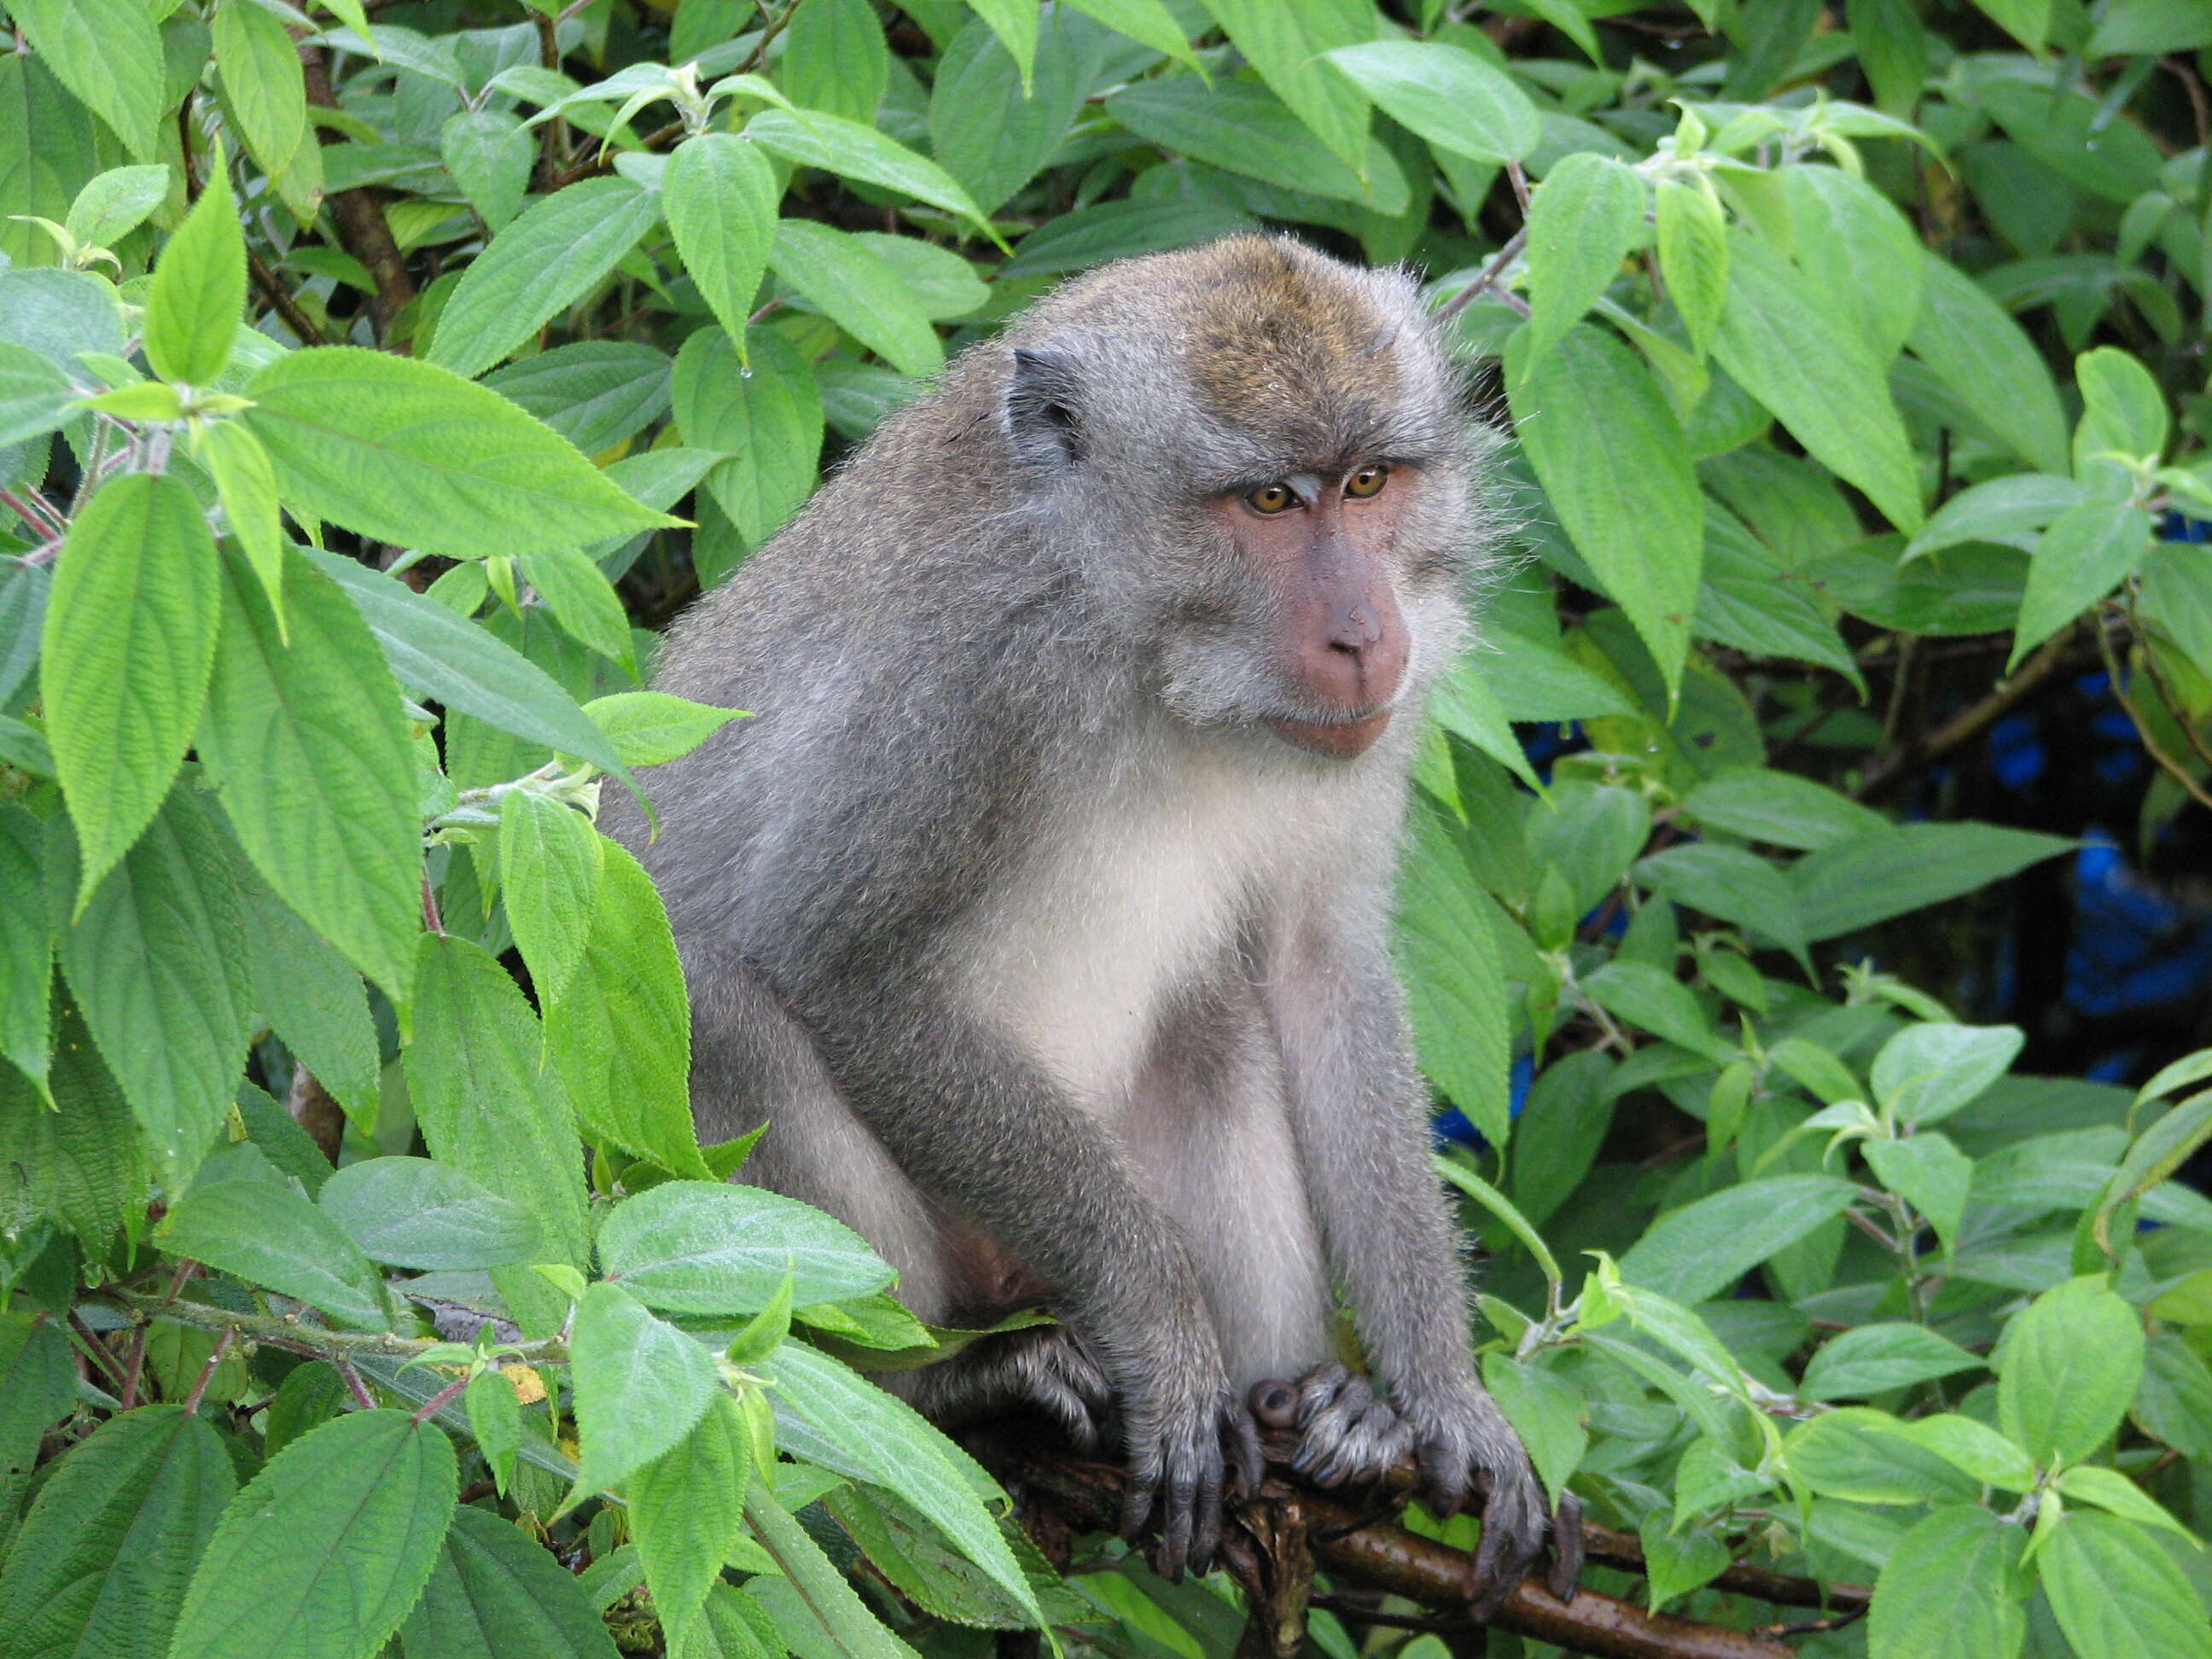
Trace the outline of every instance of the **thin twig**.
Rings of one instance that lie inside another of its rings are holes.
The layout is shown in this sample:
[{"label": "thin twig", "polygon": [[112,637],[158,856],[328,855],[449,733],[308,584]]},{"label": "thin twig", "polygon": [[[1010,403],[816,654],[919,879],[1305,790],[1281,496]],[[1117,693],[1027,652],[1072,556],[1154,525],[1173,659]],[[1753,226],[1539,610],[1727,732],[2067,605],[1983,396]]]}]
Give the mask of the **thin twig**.
[{"label": "thin twig", "polygon": [[338,1358],[331,1362],[346,1383],[357,1406],[363,1410],[376,1410],[376,1401],[349,1358]]},{"label": "thin twig", "polygon": [[2099,643],[2114,695],[2136,732],[2140,742],[2156,763],[2179,782],[2192,799],[2212,811],[2212,793],[2197,781],[2184,764],[2170,756],[2160,746],[2124,689],[2124,676],[2112,648],[2109,636],[2101,627],[2098,630]]},{"label": "thin twig", "polygon": [[2139,620],[2136,607],[2136,595],[2131,585],[2128,592],[2124,611],[2139,647],[2141,658],[2162,704],[2198,758],[2212,768],[2212,748],[2198,732],[2195,720],[2182,704],[2159,664],[2154,645]]},{"label": "thin twig", "polygon": [[468,1375],[464,1375],[426,1401],[413,1415],[411,1421],[417,1425],[426,1423],[454,1398],[465,1390],[470,1380]]},{"label": "thin twig", "polygon": [[88,1355],[118,1389],[126,1384],[128,1379],[119,1362],[82,1318],[81,1312],[72,1308],[68,1316],[69,1323],[87,1352]]},{"label": "thin twig", "polygon": [[145,1359],[149,1327],[148,1322],[141,1322],[135,1329],[119,1399],[119,1409],[128,1412],[137,1405]]},{"label": "thin twig", "polygon": [[217,1368],[236,1339],[237,1332],[233,1328],[221,1334],[182,1405],[186,1417],[195,1414]]},{"label": "thin twig", "polygon": [[34,493],[28,497],[20,496],[7,489],[0,489],[0,501],[33,527],[46,537],[58,538],[66,534],[67,525],[52,511],[51,507]]},{"label": "thin twig", "polygon": [[1917,766],[1939,758],[1966,743],[2012,709],[2054,672],[2066,658],[2073,631],[2070,627],[2052,636],[2018,672],[2002,683],[1988,696],[1927,734],[1872,761],[1862,782],[1850,793],[1854,799],[1864,801],[1885,792]]},{"label": "thin twig", "polygon": [[1495,289],[1504,270],[1527,246],[1528,234],[1524,227],[1508,240],[1468,284],[1437,310],[1435,319],[1440,324],[1450,322],[1482,292]]},{"label": "thin twig", "polygon": [[325,343],[325,336],[256,248],[247,246],[248,271],[252,281],[303,346]]}]

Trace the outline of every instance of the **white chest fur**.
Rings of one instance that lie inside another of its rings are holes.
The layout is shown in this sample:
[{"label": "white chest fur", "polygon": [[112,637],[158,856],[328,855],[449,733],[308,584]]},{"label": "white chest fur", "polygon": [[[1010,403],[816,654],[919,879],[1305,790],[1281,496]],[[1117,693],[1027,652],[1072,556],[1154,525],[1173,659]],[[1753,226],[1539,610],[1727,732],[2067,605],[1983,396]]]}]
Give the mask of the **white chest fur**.
[{"label": "white chest fur", "polygon": [[1222,960],[1237,933],[1267,896],[1298,885],[1318,856],[1345,841],[1343,817],[1358,791],[1316,787],[1312,768],[1233,766],[1187,752],[1127,767],[1112,787],[1073,787],[1068,806],[997,902],[975,918],[966,947],[970,1006],[1028,1052],[1089,1108],[1110,1121],[1127,1098],[1168,994],[1194,973]]}]

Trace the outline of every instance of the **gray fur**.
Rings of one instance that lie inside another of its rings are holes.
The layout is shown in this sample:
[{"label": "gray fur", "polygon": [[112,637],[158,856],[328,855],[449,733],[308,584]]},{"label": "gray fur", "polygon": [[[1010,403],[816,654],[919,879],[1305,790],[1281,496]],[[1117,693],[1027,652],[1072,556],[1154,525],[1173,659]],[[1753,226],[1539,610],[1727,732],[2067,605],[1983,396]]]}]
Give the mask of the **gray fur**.
[{"label": "gray fur", "polygon": [[[649,848],[635,812],[614,809],[665,893],[695,994],[695,1110],[706,1139],[774,1122],[745,1175],[843,1215],[900,1269],[902,1297],[930,1320],[988,1321],[1048,1287],[1065,1320],[911,1375],[917,1401],[943,1419],[1027,1395],[1085,1434],[1118,1430],[1143,1502],[1158,1490],[1170,1565],[1211,1554],[1224,1433],[1250,1384],[1326,1361],[1335,1280],[1390,1401],[1316,1413],[1312,1465],[1346,1480],[1416,1444],[1440,1503],[1484,1485],[1513,1577],[1542,1536],[1541,1499],[1516,1440],[1474,1378],[1455,1231],[1429,1162],[1425,1111],[1388,947],[1392,872],[1421,699],[1462,644],[1462,592],[1484,540],[1471,446],[1452,370],[1405,276],[1344,267],[1291,244],[1244,241],[1115,264],[1066,286],[948,368],[940,389],[889,421],[788,527],[672,630],[657,684],[681,696],[755,712],[651,781],[663,832]],[[1200,511],[1209,496],[1356,453],[1401,461],[1416,489],[1400,521],[1394,585],[1413,641],[1401,711],[1373,748],[1349,761],[1296,750],[1260,723],[1291,709],[1262,643],[1273,598]],[[1010,1274],[976,1272],[983,1240],[1004,1248]],[[1362,343],[1321,358],[1298,343],[1342,337]]]}]

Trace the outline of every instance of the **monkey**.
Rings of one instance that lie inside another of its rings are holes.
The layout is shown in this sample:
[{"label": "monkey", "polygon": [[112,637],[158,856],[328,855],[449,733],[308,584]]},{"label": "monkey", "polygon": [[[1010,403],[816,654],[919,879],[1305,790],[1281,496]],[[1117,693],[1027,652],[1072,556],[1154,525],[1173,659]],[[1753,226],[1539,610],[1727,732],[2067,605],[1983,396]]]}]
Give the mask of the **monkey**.
[{"label": "monkey", "polygon": [[[1159,1571],[1206,1570],[1219,1541],[1226,1478],[1256,1491],[1261,1470],[1247,1392],[1296,1387],[1299,1468],[1328,1482],[1367,1480],[1409,1453],[1438,1513],[1481,1499],[1477,1609],[1494,1608],[1544,1547],[1547,1509],[1525,1450],[1475,1375],[1457,1230],[1430,1159],[1428,1111],[1389,945],[1395,866],[1425,693],[1464,643],[1464,594],[1489,545],[1475,442],[1455,368],[1408,276],[1350,267],[1288,239],[1249,235],[1107,264],[1067,282],[950,363],[934,390],[887,420],[784,527],[671,627],[654,683],[684,697],[752,712],[656,775],[657,839],[633,809],[617,824],[657,879],[692,988],[695,1116],[705,1139],[772,1125],[739,1177],[805,1200],[848,1222],[898,1271],[898,1295],[923,1320],[977,1328],[1043,1301],[1060,1322],[984,1339],[900,1385],[940,1424],[1015,1405],[1050,1412],[1083,1443],[1117,1438],[1128,1470],[1124,1532],[1157,1528]],[[1332,1361],[1340,1292],[1380,1387]]]}]

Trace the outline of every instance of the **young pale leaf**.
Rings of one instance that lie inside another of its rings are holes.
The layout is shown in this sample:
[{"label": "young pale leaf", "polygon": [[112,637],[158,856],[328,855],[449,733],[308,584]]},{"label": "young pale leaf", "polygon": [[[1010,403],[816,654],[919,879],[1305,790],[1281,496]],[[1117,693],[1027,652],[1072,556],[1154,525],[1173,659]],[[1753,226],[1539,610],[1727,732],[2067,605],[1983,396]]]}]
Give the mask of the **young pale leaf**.
[{"label": "young pale leaf", "polygon": [[677,1652],[703,1611],[708,1594],[744,1532],[744,1495],[751,1474],[750,1440],[735,1400],[719,1395],[683,1443],[635,1472],[626,1489],[630,1528],[671,1652]]},{"label": "young pale leaf", "polygon": [[705,477],[706,486],[748,546],[762,545],[805,501],[815,483],[823,434],[823,408],[813,368],[782,335],[755,330],[748,337],[749,371],[728,334],[702,327],[686,338],[676,362],[672,391],[676,423],[689,444],[727,453]]},{"label": "young pale leaf", "polygon": [[378,1273],[336,1221],[288,1184],[275,1179],[236,1179],[198,1185],[170,1209],[156,1236],[164,1248],[319,1309],[343,1325],[368,1331],[387,1328],[392,1318],[390,1303]]},{"label": "young pale leaf", "polygon": [[2092,1504],[2139,1524],[2166,1530],[2191,1541],[2192,1547],[2201,1550],[2203,1547],[2185,1527],[2131,1480],[2116,1469],[2083,1463],[2063,1471],[2057,1486],[2065,1497]]},{"label": "young pale leaf", "polygon": [[520,572],[569,636],[624,668],[634,681],[639,678],[629,623],[621,600],[606,575],[581,549],[559,546],[521,556]]},{"label": "young pale leaf", "polygon": [[2025,1449],[2039,1465],[2077,1462],[2090,1455],[2119,1424],[2132,1401],[2143,1368],[2145,1340],[2139,1316],[2097,1275],[2075,1279],[2041,1295],[2008,1325],[1994,1359],[1999,1373],[1999,1422],[2007,1436]]},{"label": "young pale leaf", "polygon": [[164,381],[204,387],[217,380],[228,363],[243,313],[246,283],[246,248],[226,171],[218,160],[198,200],[162,251],[148,296],[143,342],[148,360]]},{"label": "young pale leaf", "polygon": [[1996,1430],[1974,1419],[1954,1413],[1942,1413],[1921,1419],[1877,1425],[1883,1432],[1893,1433],[1932,1452],[1984,1484],[2014,1492],[2027,1492],[2037,1480],[2034,1466],[2025,1452]]},{"label": "young pale leaf", "polygon": [[273,466],[265,449],[248,428],[234,420],[210,422],[199,430],[198,454],[215,483],[230,532],[248,560],[279,620],[280,638],[289,639],[283,599],[284,548],[280,507]]},{"label": "young pale leaf", "polygon": [[1200,62],[1180,24],[1163,0],[1069,0],[1073,10],[1085,14],[1112,29],[1194,70],[1203,72]]},{"label": "young pale leaf", "polygon": [[2152,1536],[2128,1521],[2111,1515],[2071,1509],[2045,1542],[2039,1558],[2040,1578],[2065,1639],[2080,1659],[2204,1659],[2212,1655],[2212,1626],[2189,1579]]},{"label": "young pale leaf", "polygon": [[776,225],[770,259],[779,276],[854,337],[908,375],[929,374],[943,366],[943,347],[927,316],[891,266],[854,235],[809,220],[784,220]]},{"label": "young pale leaf", "polygon": [[686,1085],[691,1050],[689,1003],[665,911],[649,878],[626,848],[607,842],[596,906],[582,963],[564,992],[546,1011],[546,1044],[586,1132],[680,1175],[706,1175],[697,1146]]},{"label": "young pale leaf", "polygon": [[[520,1528],[481,1508],[458,1506],[426,1587],[402,1627],[399,1642],[409,1659],[618,1659],[608,1627],[588,1601],[577,1578]],[[487,1372],[501,1389],[513,1400],[512,1388]]]},{"label": "young pale leaf", "polygon": [[412,1422],[405,1412],[381,1408],[341,1416],[286,1446],[232,1500],[193,1577],[171,1649],[172,1659],[319,1659],[374,1650],[399,1625],[424,1589],[454,1513],[458,1468],[452,1444],[438,1426]]},{"label": "young pale leaf", "polygon": [[1043,1622],[1034,1593],[971,1477],[972,1465],[910,1406],[870,1383],[841,1363],[801,1343],[786,1342],[762,1368],[774,1379],[776,1405],[813,1431],[807,1460],[856,1480],[885,1486],[912,1504],[1036,1620]]},{"label": "young pale leaf", "polygon": [[1655,185],[1656,242],[1666,292],[1681,318],[1694,349],[1702,355],[1708,348],[1724,303],[1728,272],[1725,214],[1717,197],[1703,187],[1662,179]]},{"label": "young pale leaf", "polygon": [[80,189],[64,220],[64,228],[81,246],[111,247],[152,215],[167,198],[173,174],[167,164],[156,163],[118,167],[96,174]]},{"label": "young pale leaf", "polygon": [[1604,294],[1642,231],[1647,187],[1640,175],[1614,160],[1590,150],[1565,156],[1538,185],[1530,201],[1527,228],[1527,261],[1531,316],[1526,355],[1516,361],[1522,374],[1549,351]]},{"label": "young pale leaf", "polygon": [[169,102],[164,92],[163,52],[153,10],[142,0],[16,0],[8,9],[38,56],[64,86],[111,127],[133,155],[149,163],[158,155],[160,127]]},{"label": "young pale leaf", "polygon": [[1431,41],[1380,40],[1333,49],[1326,56],[1395,120],[1441,149],[1492,165],[1523,159],[1542,138],[1536,107],[1504,72],[1458,46]]},{"label": "young pale leaf", "polygon": [[2071,478],[2041,473],[2008,474],[1967,488],[1942,505],[1907,544],[1902,558],[1911,560],[1966,541],[1994,542],[2033,550],[2039,532],[2069,509],[2082,505],[2087,498],[2084,487]]},{"label": "young pale leaf", "polygon": [[1670,405],[1649,370],[1620,343],[1594,327],[1577,325],[1540,358],[1534,356],[1529,331],[1517,331],[1507,344],[1507,394],[1520,441],[1541,482],[1553,512],[1608,592],[1620,602],[1661,671],[1671,700],[1679,687],[1698,589],[1705,532],[1703,499],[1686,441]]},{"label": "young pale leaf", "polygon": [[2039,350],[2018,323],[1974,279],[1930,250],[1924,254],[1921,311],[1908,341],[1912,352],[1937,374],[1947,389],[2012,450],[2041,472],[2063,476],[2069,471],[2066,427],[2057,386]]},{"label": "young pale leaf", "polygon": [[713,1182],[678,1181],[657,1184],[617,1206],[602,1227],[597,1244],[606,1275],[649,1305],[684,1314],[751,1314],[769,1306],[790,1277],[793,1303],[804,1307],[866,1296],[890,1285],[896,1276],[857,1233],[819,1211],[767,1190]]},{"label": "young pale leaf", "polygon": [[580,812],[532,789],[514,789],[501,799],[500,872],[507,917],[541,1004],[558,1000],[582,960],[604,861],[604,840]]},{"label": "young pale leaf", "polygon": [[2152,544],[2151,515],[2126,501],[2091,501],[2067,509],[2054,520],[2038,541],[2022,598],[2008,671],[2040,643],[2132,574]]},{"label": "young pale leaf", "polygon": [[579,1486],[587,1491],[617,1485],[684,1441],[720,1395],[717,1370],[709,1351],[696,1340],[654,1316],[626,1291],[611,1284],[590,1285],[576,1308],[571,1342],[575,1414],[582,1443]]},{"label": "young pale leaf", "polygon": [[1972,1503],[1980,1496],[1980,1484],[1942,1456],[1900,1435],[1904,1425],[1887,1414],[1862,1407],[1843,1407],[1826,1412],[1801,1425],[1786,1437],[1784,1456],[1790,1478],[1820,1495],[1872,1504]]},{"label": "young pale leaf", "polygon": [[1870,1080],[1876,1101],[1902,1121],[1924,1127],[1948,1116],[1972,1102],[2002,1076],[2021,1051],[2025,1036],[2015,1026],[1976,1027],[1932,1021],[1906,1028],[1887,1041],[1873,1062]]},{"label": "young pale leaf", "polygon": [[78,854],[66,823],[52,824],[47,844],[48,897],[64,974],[154,1152],[166,1187],[180,1194],[226,1118],[252,1023],[250,973],[242,940],[244,909],[230,861],[234,854],[198,793],[179,787],[118,866],[95,888],[73,926],[64,921],[68,899],[76,884]]},{"label": "young pale leaf", "polygon": [[410,690],[518,737],[574,756],[611,773],[623,769],[613,745],[566,690],[538,665],[486,629],[350,558],[311,551],[308,558],[342,586],[358,605],[397,678]]},{"label": "young pale leaf", "polygon": [[1845,319],[1824,310],[1802,279],[1781,256],[1757,240],[1738,233],[1729,240],[1729,294],[1713,341],[1713,354],[1735,380],[1776,416],[1818,460],[1865,492],[1892,523],[1910,534],[1923,522],[1917,470],[1906,434],[1873,350]]},{"label": "young pale leaf", "polygon": [[1869,1139],[1862,1149],[1875,1175],[1884,1186],[1904,1199],[1933,1226],[1947,1250],[1955,1249],[1966,1205],[1972,1188],[1974,1163],[1940,1132],[1924,1131],[1903,1140]]},{"label": "young pale leaf", "polygon": [[428,354],[430,362],[469,379],[489,368],[560,312],[580,300],[603,280],[659,216],[659,198],[624,177],[609,176],[583,180],[535,202],[500,233],[464,272],[440,317]]},{"label": "young pale leaf", "polygon": [[287,505],[369,537],[461,557],[501,556],[633,533],[681,522],[641,507],[567,443],[501,397],[431,364],[356,347],[315,347],[287,353],[260,371],[246,388],[256,404],[240,416],[268,447]]},{"label": "young pale leaf", "polygon": [[548,1245],[527,1205],[489,1189],[455,1168],[422,1158],[386,1156],[351,1164],[325,1182],[317,1200],[321,1209],[371,1260],[417,1270],[471,1270],[546,1259]]},{"label": "young pale leaf", "polygon": [[773,169],[757,143],[726,133],[705,133],[677,146],[663,177],[661,197],[665,215],[684,264],[724,329],[732,338],[743,338],[776,232],[779,190]]},{"label": "young pale leaf", "polygon": [[286,644],[262,587],[238,558],[225,559],[222,638],[198,745],[225,811],[251,860],[280,897],[398,1004],[407,1004],[422,881],[413,757],[398,687],[359,611],[343,591],[295,549],[286,549]]},{"label": "young pale leaf", "polygon": [[213,660],[220,615],[219,576],[213,541],[191,489],[174,477],[132,472],[100,487],[72,525],[57,568],[42,630],[40,690],[49,737],[82,848],[79,908],[160,809],[198,723]]},{"label": "young pale leaf", "polygon": [[497,1489],[504,1496],[514,1478],[517,1455],[524,1432],[516,1383],[503,1368],[494,1366],[476,1372],[468,1381],[464,1395],[470,1431],[493,1474]]},{"label": "young pale leaf", "polygon": [[166,1653],[189,1577],[238,1481],[234,1468],[213,1428],[178,1405],[155,1405],[118,1414],[77,1445],[40,1490],[0,1574],[0,1659],[106,1651],[120,1655]]},{"label": "young pale leaf", "polygon": [[817,111],[793,112],[769,108],[751,118],[743,136],[792,161],[900,192],[951,212],[991,235],[988,222],[968,193],[940,167],[869,125]]},{"label": "young pale leaf", "polygon": [[1858,1195],[1852,1182],[1827,1176],[1806,1174],[1778,1176],[1747,1182],[1711,1194],[1662,1218],[1620,1261],[1622,1279],[1688,1304],[1719,1295],[1756,1266],[1844,1211]]},{"label": "young pale leaf", "polygon": [[1799,1391],[1803,1398],[1823,1401],[1865,1396],[1979,1367],[1984,1361],[1927,1328],[1904,1322],[1884,1322],[1857,1327],[1820,1348],[1807,1368]]},{"label": "young pale leaf", "polygon": [[613,743],[625,766],[638,767],[665,763],[691,752],[731,721],[742,717],[744,712],[712,707],[662,692],[617,693],[585,704],[585,711]]},{"label": "young pale leaf", "polygon": [[1974,1505],[1949,1505],[1929,1514],[1899,1540],[1880,1574],[1870,1613],[1868,1650],[1871,1659],[2013,1659],[2022,1649],[2027,1622],[2016,1576],[2027,1539],[2024,1529]]},{"label": "young pale leaf", "polygon": [[1889,198],[1863,179],[1838,167],[1800,166],[1778,169],[1795,232],[1794,258],[1812,284],[1824,307],[1852,321],[1878,364],[1888,365],[1911,331],[1920,310],[1924,252],[1917,234]]},{"label": "young pale leaf", "polygon": [[502,231],[522,210],[537,153],[530,131],[514,112],[481,109],[463,111],[447,118],[440,131],[440,155],[453,179],[494,234]]}]

